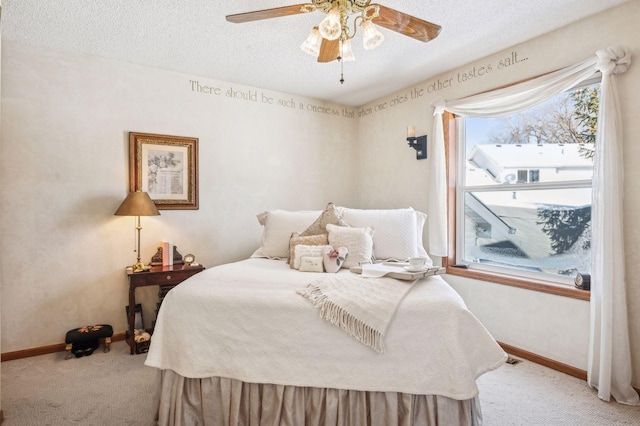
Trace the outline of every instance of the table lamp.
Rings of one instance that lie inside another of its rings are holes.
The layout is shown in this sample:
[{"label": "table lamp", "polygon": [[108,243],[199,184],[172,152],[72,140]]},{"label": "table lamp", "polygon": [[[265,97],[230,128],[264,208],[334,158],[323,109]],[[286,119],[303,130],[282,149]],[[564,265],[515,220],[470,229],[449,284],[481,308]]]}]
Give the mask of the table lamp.
[{"label": "table lamp", "polygon": [[132,267],[134,272],[141,272],[150,269],[150,267],[145,265],[141,262],[140,247],[140,232],[142,228],[140,222],[140,216],[148,216],[161,215],[154,203],[146,192],[136,191],[128,194],[127,196],[115,213],[115,215],[124,216],[137,216],[137,223],[135,228],[137,231],[137,261]]}]

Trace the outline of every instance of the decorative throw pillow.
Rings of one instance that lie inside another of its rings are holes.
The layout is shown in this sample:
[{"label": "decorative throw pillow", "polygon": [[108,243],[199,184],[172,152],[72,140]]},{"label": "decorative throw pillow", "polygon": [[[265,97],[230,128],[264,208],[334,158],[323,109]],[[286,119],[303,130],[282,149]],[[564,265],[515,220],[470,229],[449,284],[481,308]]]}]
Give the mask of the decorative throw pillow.
[{"label": "decorative throw pillow", "polygon": [[348,249],[345,247],[340,247],[336,250],[331,246],[324,246],[322,250],[323,263],[325,271],[329,273],[336,273],[340,269],[348,255]]},{"label": "decorative throw pillow", "polygon": [[344,227],[328,224],[327,226],[329,244],[334,247],[345,247],[348,251],[348,255],[342,266],[348,268],[365,264],[372,263],[373,249],[373,241],[374,227],[357,228],[349,227]]},{"label": "decorative throw pillow", "polygon": [[323,249],[326,245],[308,245],[300,244],[295,246],[294,255],[290,266],[294,269],[300,269],[301,261],[302,257],[322,257]]},{"label": "decorative throw pillow", "polygon": [[321,247],[328,244],[328,234],[315,235],[303,237],[297,232],[291,234],[289,242],[289,264],[292,269],[299,269],[299,265],[297,268],[294,267],[296,256],[297,258],[295,250],[298,245],[315,246]]},{"label": "decorative throw pillow", "polygon": [[341,218],[334,204],[330,202],[325,209],[315,221],[306,229],[299,235],[304,236],[324,234],[327,234],[326,225],[331,224],[342,226],[347,226],[345,222]]},{"label": "decorative throw pillow", "polygon": [[303,256],[300,261],[300,266],[299,270],[302,272],[323,272],[323,256]]},{"label": "decorative throw pillow", "polygon": [[308,227],[318,216],[322,212],[318,211],[294,211],[275,210],[263,212],[257,215],[258,221],[264,226],[261,247],[261,253],[264,257],[286,259],[289,255],[289,240],[292,232],[300,232]]}]

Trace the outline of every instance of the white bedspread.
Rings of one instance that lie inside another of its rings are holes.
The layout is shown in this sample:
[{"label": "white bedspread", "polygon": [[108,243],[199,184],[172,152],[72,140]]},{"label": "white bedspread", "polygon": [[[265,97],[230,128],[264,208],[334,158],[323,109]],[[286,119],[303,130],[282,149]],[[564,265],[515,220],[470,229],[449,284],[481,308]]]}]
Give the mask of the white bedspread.
[{"label": "white bedspread", "polygon": [[[264,259],[249,259],[243,261],[211,268],[190,278],[169,292],[163,301],[145,364],[160,369],[170,369],[185,377],[200,378],[216,376],[231,378],[248,382],[374,391],[386,391],[445,396],[456,399],[468,399],[477,396],[476,379],[483,373],[499,367],[506,359],[506,355],[476,318],[468,311],[459,295],[438,275],[418,281],[401,303],[385,335],[385,354],[377,353],[321,318],[311,303],[295,292],[300,285],[317,280],[323,274],[301,272],[290,269],[286,262]],[[339,274],[352,274],[345,270]]]}]

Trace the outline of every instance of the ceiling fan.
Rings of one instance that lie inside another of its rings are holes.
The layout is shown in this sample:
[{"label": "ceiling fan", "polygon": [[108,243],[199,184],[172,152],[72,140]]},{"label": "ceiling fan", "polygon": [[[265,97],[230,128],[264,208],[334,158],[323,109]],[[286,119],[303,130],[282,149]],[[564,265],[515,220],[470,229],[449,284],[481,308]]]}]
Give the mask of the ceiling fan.
[{"label": "ceiling fan", "polygon": [[[335,60],[342,62],[355,60],[351,47],[350,40],[356,35],[358,22],[363,34],[363,45],[366,50],[373,49],[382,43],[384,37],[374,24],[388,29],[423,42],[427,42],[437,37],[441,30],[440,26],[379,4],[370,4],[372,0],[312,0],[312,3],[308,3],[235,14],[226,16],[226,20],[233,23],[242,23],[318,11],[322,12],[327,15],[318,26],[314,27],[308,37],[301,45],[301,49],[311,55],[317,57],[317,61],[323,63],[331,62]],[[353,23],[353,31],[349,26],[349,17],[354,16]],[[344,83],[343,76],[339,82]]]}]

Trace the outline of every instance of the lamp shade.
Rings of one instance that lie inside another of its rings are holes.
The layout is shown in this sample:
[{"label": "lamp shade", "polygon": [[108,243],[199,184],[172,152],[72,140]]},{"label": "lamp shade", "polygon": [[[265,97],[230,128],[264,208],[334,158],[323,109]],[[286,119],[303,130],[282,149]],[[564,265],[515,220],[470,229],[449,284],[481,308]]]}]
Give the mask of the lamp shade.
[{"label": "lamp shade", "polygon": [[161,215],[154,203],[146,192],[137,191],[135,192],[130,192],[116,211],[114,215],[127,216],[148,216]]}]

